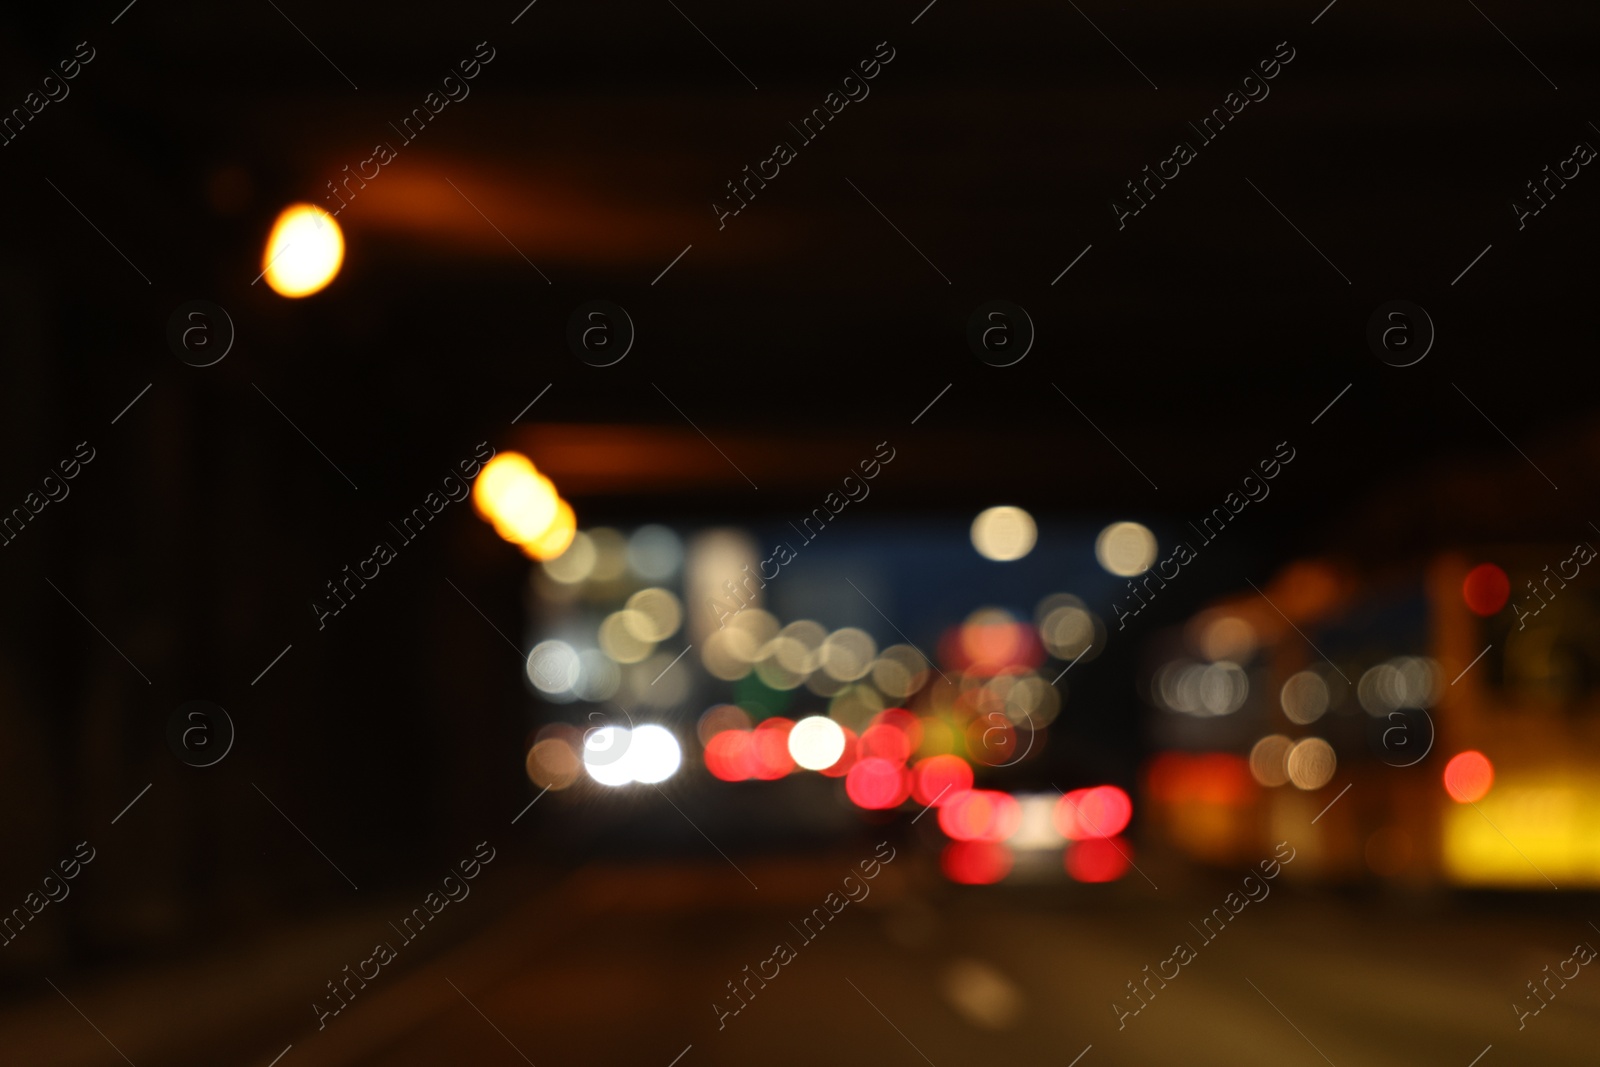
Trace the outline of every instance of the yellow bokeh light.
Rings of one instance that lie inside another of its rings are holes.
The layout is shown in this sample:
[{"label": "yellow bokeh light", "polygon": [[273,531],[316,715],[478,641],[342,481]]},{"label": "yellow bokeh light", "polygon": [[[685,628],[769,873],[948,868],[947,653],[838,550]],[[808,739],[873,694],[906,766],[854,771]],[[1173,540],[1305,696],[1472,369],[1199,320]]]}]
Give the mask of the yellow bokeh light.
[{"label": "yellow bokeh light", "polygon": [[344,240],[339,226],[329,214],[315,205],[300,203],[286,208],[274,222],[263,256],[263,276],[274,291],[283,296],[297,298],[314,294],[328,285],[340,270],[344,256]]},{"label": "yellow bokeh light", "polygon": [[636,592],[628,598],[623,615],[624,623],[629,626],[634,638],[653,643],[664,641],[678,631],[683,615],[681,603],[675,595],[664,588],[653,587]]},{"label": "yellow bokeh light", "polygon": [[1037,527],[1031,515],[1021,508],[1012,506],[996,506],[981,512],[972,523],[970,534],[973,545],[984,558],[996,561],[1014,561],[1027,555],[1035,545],[1037,537]]},{"label": "yellow bokeh light", "polygon": [[1138,522],[1124,521],[1106,526],[1098,535],[1095,546],[1096,559],[1104,569],[1117,576],[1132,577],[1143,573],[1152,566],[1158,553],[1158,544],[1150,530]]},{"label": "yellow bokeh light", "polygon": [[537,559],[553,558],[566,548],[575,535],[575,521],[570,508],[560,500],[552,483],[538,472],[526,457],[514,452],[502,452],[492,458],[479,475],[473,487],[474,506],[480,515],[492,523],[502,538],[522,546]]},{"label": "yellow bokeh light", "polygon": [[572,543],[576,534],[576,523],[574,509],[564,500],[557,500],[556,514],[541,536],[535,541],[520,543],[524,553],[533,559],[541,561],[551,560],[563,554]]}]

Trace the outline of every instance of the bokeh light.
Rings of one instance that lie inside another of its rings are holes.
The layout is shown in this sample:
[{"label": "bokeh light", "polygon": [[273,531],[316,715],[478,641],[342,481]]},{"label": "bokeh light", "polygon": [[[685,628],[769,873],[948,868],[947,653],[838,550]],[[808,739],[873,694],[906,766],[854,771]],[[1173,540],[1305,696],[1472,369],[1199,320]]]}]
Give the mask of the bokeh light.
[{"label": "bokeh light", "polygon": [[583,739],[582,759],[586,772],[599,784],[614,787],[629,784],[633,779],[631,770],[628,766],[628,751],[631,747],[632,733],[628,728],[616,726],[602,726],[589,731]]},{"label": "bokeh light", "polygon": [[852,766],[845,776],[845,788],[849,799],[860,807],[870,810],[881,810],[895,807],[904,802],[910,795],[909,774],[901,765],[882,758],[870,757],[861,759]]},{"label": "bokeh light", "polygon": [[727,729],[715,734],[706,743],[703,757],[706,768],[715,777],[724,781],[742,781],[754,777],[756,769],[753,748],[753,731],[740,729]]},{"label": "bokeh light", "polygon": [[589,576],[592,581],[599,583],[615,583],[626,574],[628,565],[626,552],[627,540],[619,531],[608,527],[597,527],[587,531],[596,553],[596,557]]},{"label": "bokeh light", "polygon": [[1199,716],[1231,714],[1244,706],[1250,691],[1248,675],[1238,664],[1226,661],[1203,665],[1189,661],[1176,660],[1163,665],[1155,674],[1152,684],[1152,693],[1160,704],[1170,710]]},{"label": "bokeh light", "polygon": [[1259,784],[1270,787],[1277,787],[1287,784],[1289,780],[1287,761],[1294,742],[1286,736],[1274,734],[1262,738],[1252,747],[1249,757],[1250,773]]},{"label": "bokeh light", "polygon": [[1120,879],[1130,867],[1130,848],[1124,840],[1112,838],[1097,838],[1077,842],[1066,850],[1064,865],[1068,874],[1077,881],[1091,884],[1104,883]]},{"label": "bokeh light", "polygon": [[1330,700],[1329,690],[1323,678],[1312,670],[1297,672],[1286,681],[1280,693],[1280,700],[1285,716],[1293,723],[1304,725],[1315,721],[1327,711]]},{"label": "bokeh light", "polygon": [[1131,820],[1132,803],[1127,793],[1116,786],[1106,785],[1073,790],[1062,795],[1056,806],[1056,826],[1063,836],[1074,841],[1113,837],[1123,831]]},{"label": "bokeh light", "polygon": [[797,765],[805,769],[820,771],[834,765],[845,752],[846,740],[843,729],[831,719],[823,716],[810,716],[799,721],[789,733],[787,741],[789,754]]},{"label": "bokeh light", "polygon": [[1500,611],[1508,601],[1511,587],[1509,579],[1504,570],[1494,564],[1485,562],[1475,567],[1465,576],[1462,588],[1463,598],[1468,608],[1479,616],[1488,617]]},{"label": "bokeh light", "polygon": [[907,698],[924,684],[930,672],[929,664],[919,651],[909,644],[898,644],[884,649],[872,666],[871,679],[874,686],[884,694],[895,699]]},{"label": "bokeh light", "polygon": [[597,640],[604,653],[619,664],[632,664],[642,662],[654,651],[654,643],[637,636],[640,631],[648,630],[652,625],[649,619],[638,612],[626,609],[609,614],[602,622],[597,633]]},{"label": "bokeh light", "polygon": [[1044,651],[1034,628],[1017,620],[1011,613],[1001,608],[985,607],[972,612],[959,627],[947,633],[941,640],[941,657],[951,664],[976,675],[993,675],[1014,667],[1035,668],[1044,661]]},{"label": "bokeh light", "polygon": [[1022,822],[1022,811],[1020,803],[1007,793],[993,790],[966,790],[948,797],[939,808],[938,820],[941,830],[956,841],[1002,841],[1016,833]]},{"label": "bokeh light", "polygon": [[[535,551],[544,551],[546,543],[542,542],[561,515],[561,502],[552,483],[540,473],[526,456],[510,451],[499,453],[489,460],[474,483],[472,494],[475,510],[491,524],[502,538]],[[558,556],[575,536],[575,526],[560,545],[547,553],[549,559]],[[573,522],[569,507],[567,519]]]},{"label": "bokeh light", "polygon": [[1156,560],[1158,545],[1153,533],[1146,527],[1136,522],[1124,521],[1108,525],[1098,534],[1095,545],[1095,556],[1100,565],[1111,574],[1121,577],[1134,577],[1147,571]]},{"label": "bokeh light", "polygon": [[973,545],[982,556],[993,561],[1013,561],[1025,557],[1033,548],[1037,539],[1037,527],[1031,515],[1021,508],[1012,506],[996,506],[981,512],[972,523],[970,534]]},{"label": "bokeh light", "polygon": [[623,761],[632,780],[644,784],[655,784],[670,778],[678,769],[681,763],[681,749],[674,735],[664,727],[654,724],[645,724],[632,729],[631,743]]},{"label": "bokeh light", "polygon": [[863,677],[870,671],[877,654],[876,645],[870,635],[860,629],[847,627],[834,632],[825,639],[818,651],[818,658],[821,668],[829,677],[841,681],[854,681]]},{"label": "bokeh light", "polygon": [[622,623],[636,639],[656,644],[677,633],[683,617],[681,602],[672,592],[659,586],[636,591],[626,602]]},{"label": "bokeh light", "polygon": [[1443,780],[1447,793],[1458,803],[1472,803],[1483,798],[1490,791],[1494,778],[1494,770],[1491,762],[1482,752],[1470,750],[1458,754],[1449,760],[1443,772]]},{"label": "bokeh light", "polygon": [[904,764],[913,750],[910,740],[903,731],[890,724],[878,722],[867,729],[860,737],[860,753],[865,758],[876,758],[886,760],[897,765]]},{"label": "bokeh light", "polygon": [[1233,614],[1222,613],[1204,617],[1203,625],[1199,627],[1197,644],[1202,655],[1213,661],[1224,660],[1243,662],[1249,659],[1257,647],[1258,637],[1255,627],[1245,619]]},{"label": "bokeh light", "polygon": [[998,883],[1012,870],[1013,860],[1011,850],[1003,844],[983,841],[950,841],[942,851],[940,857],[941,871],[954,883],[970,885],[984,885]]},{"label": "bokeh light", "polygon": [[617,693],[622,676],[615,662],[598,649],[587,649],[579,654],[579,678],[572,688],[573,695],[580,700],[598,702],[609,700]]},{"label": "bokeh light", "polygon": [[286,208],[274,222],[263,255],[263,275],[269,286],[280,295],[293,298],[305,297],[323,289],[334,279],[341,267],[345,248],[342,232],[333,217],[316,205],[301,203]]},{"label": "bokeh light", "polygon": [[948,803],[954,796],[971,789],[974,781],[973,769],[965,760],[953,755],[936,755],[918,761],[913,767],[913,796],[916,802],[925,806]]},{"label": "bokeh light", "polygon": [[575,532],[566,549],[560,554],[547,559],[543,563],[543,570],[551,579],[564,585],[579,584],[589,577],[593,569],[597,556],[593,541],[585,532]]},{"label": "bokeh light", "polygon": [[697,736],[703,745],[709,745],[713,737],[726,730],[749,730],[752,724],[749,714],[742,708],[733,704],[719,704],[707,709],[701,716],[697,724]]},{"label": "bokeh light", "polygon": [[550,696],[557,696],[570,693],[579,680],[581,667],[579,656],[570,644],[557,640],[550,640],[539,643],[531,650],[526,660],[526,672],[531,682],[540,692]]},{"label": "bokeh light", "polygon": [[631,729],[612,725],[595,728],[587,732],[582,741],[582,760],[585,771],[599,784],[615,787],[631,783],[654,784],[670,778],[679,768],[682,759],[681,748],[672,733],[660,725],[646,724]]},{"label": "bokeh light", "polygon": [[520,543],[520,547],[529,558],[539,561],[547,561],[558,557],[564,553],[576,536],[576,516],[570,504],[558,498],[555,516],[540,536],[532,541]]},{"label": "bokeh light", "polygon": [[1105,626],[1088,608],[1084,601],[1074,595],[1062,593],[1049,596],[1040,601],[1035,610],[1035,620],[1041,642],[1050,655],[1062,660],[1093,659],[1105,638]]},{"label": "bokeh light", "polygon": [[1007,838],[1007,845],[1016,850],[1046,850],[1058,848],[1066,841],[1055,824],[1055,810],[1061,794],[1052,793],[1017,795],[1021,815],[1020,824],[1016,832]]},{"label": "bokeh light", "polygon": [[1332,778],[1336,770],[1337,760],[1332,746],[1324,739],[1312,737],[1298,742],[1291,749],[1286,760],[1286,767],[1291,783],[1301,790],[1316,790],[1327,784]]},{"label": "bokeh light", "polygon": [[648,582],[663,582],[673,577],[681,566],[684,558],[683,541],[670,529],[656,523],[639,527],[628,540],[626,550],[627,564],[636,575]]},{"label": "bokeh light", "polygon": [[783,717],[774,717],[761,722],[751,734],[750,751],[753,769],[752,776],[762,780],[775,780],[783,777],[795,770],[795,763],[789,753],[788,739],[795,722]]},{"label": "bokeh light", "polygon": [[526,770],[531,781],[541,788],[557,791],[567,788],[576,781],[582,770],[580,758],[567,739],[551,737],[536,742],[530,749],[525,760]]},{"label": "bokeh light", "polygon": [[1405,708],[1427,708],[1434,705],[1441,687],[1441,673],[1437,663],[1428,657],[1400,656],[1373,667],[1363,673],[1356,686],[1358,701],[1367,712],[1375,717],[1384,718],[1391,712]]},{"label": "bokeh light", "polygon": [[859,739],[857,734],[848,727],[840,727],[845,741],[843,750],[838,760],[826,768],[822,768],[819,772],[825,776],[837,778],[845,776],[859,757]]}]

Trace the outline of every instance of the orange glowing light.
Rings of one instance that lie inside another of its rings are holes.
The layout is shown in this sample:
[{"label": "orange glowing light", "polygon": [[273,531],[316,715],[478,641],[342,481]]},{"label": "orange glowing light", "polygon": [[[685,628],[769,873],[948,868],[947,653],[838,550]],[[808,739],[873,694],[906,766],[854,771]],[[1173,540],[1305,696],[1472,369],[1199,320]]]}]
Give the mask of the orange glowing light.
[{"label": "orange glowing light", "polygon": [[940,642],[941,657],[972,674],[989,677],[1014,668],[1034,669],[1044,661],[1045,652],[1035,629],[1030,625],[1018,622],[1006,612],[995,609],[982,609],[971,616],[959,626],[946,632]]},{"label": "orange glowing light", "polygon": [[1492,563],[1482,563],[1471,570],[1464,579],[1462,588],[1463,598],[1468,608],[1479,616],[1488,617],[1500,611],[1508,601],[1511,587],[1508,576],[1501,568]]},{"label": "orange glowing light", "polygon": [[1121,878],[1129,868],[1131,851],[1127,843],[1121,839],[1105,838],[1080,841],[1067,849],[1064,859],[1064,866],[1069,875],[1078,881],[1091,884],[1109,882]]},{"label": "orange glowing light", "polygon": [[1451,798],[1460,804],[1473,803],[1483,798],[1490,790],[1494,777],[1494,769],[1490,760],[1481,752],[1470,750],[1455,755],[1447,764],[1443,773],[1444,786]]},{"label": "orange glowing light", "polygon": [[300,203],[286,208],[275,221],[263,253],[263,274],[269,286],[280,295],[293,298],[309,296],[326,287],[338,273],[344,256],[344,240],[339,226],[329,214],[315,205]]},{"label": "orange glowing light", "polygon": [[473,485],[473,503],[478,513],[492,524],[501,537],[523,547],[527,554],[538,559],[551,559],[563,552],[575,537],[576,525],[570,506],[560,499],[553,484],[537,470],[527,457],[515,452],[500,452],[486,464]]},{"label": "orange glowing light", "polygon": [[952,841],[943,848],[940,859],[941,870],[950,880],[959,884],[976,885],[994,884],[1010,873],[1013,862],[1011,850],[1003,844],[980,841]]},{"label": "orange glowing light", "polygon": [[1194,755],[1177,752],[1166,752],[1155,757],[1145,770],[1148,795],[1162,804],[1202,803],[1232,806],[1241,806],[1252,802],[1259,791],[1246,759],[1229,753],[1209,753]]}]

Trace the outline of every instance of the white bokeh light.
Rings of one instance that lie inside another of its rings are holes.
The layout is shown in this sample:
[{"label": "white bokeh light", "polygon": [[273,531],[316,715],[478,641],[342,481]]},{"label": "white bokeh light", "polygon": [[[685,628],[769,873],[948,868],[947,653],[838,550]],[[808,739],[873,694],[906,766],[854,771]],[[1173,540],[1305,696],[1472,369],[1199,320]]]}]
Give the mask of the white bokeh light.
[{"label": "white bokeh light", "polygon": [[788,750],[797,765],[808,770],[822,770],[834,765],[844,753],[847,738],[838,723],[825,716],[810,716],[799,721],[788,734]]},{"label": "white bokeh light", "polygon": [[631,783],[654,784],[664,781],[677,772],[682,762],[681,747],[671,732],[661,725],[647,724],[630,729],[618,726],[605,726],[592,730],[585,736],[582,755],[585,769],[598,784],[617,787]]},{"label": "white bokeh light", "polygon": [[624,727],[606,726],[591,730],[584,738],[582,758],[585,770],[599,784],[615,787],[625,785],[634,780],[630,765],[633,732]]},{"label": "white bokeh light", "polygon": [[581,671],[579,655],[569,643],[557,640],[548,640],[538,644],[530,651],[526,665],[526,672],[531,682],[540,692],[550,696],[559,696],[570,693],[579,680]]},{"label": "white bokeh light", "polygon": [[670,731],[660,725],[646,724],[632,730],[632,741],[623,761],[633,781],[645,784],[659,783],[672,776],[679,768],[682,758],[680,746]]}]

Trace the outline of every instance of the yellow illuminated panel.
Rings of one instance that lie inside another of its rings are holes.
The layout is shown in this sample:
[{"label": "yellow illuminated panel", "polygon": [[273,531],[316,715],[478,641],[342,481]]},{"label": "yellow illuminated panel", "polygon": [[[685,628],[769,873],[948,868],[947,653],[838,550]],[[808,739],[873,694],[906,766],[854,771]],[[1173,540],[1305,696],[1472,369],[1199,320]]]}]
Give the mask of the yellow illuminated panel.
[{"label": "yellow illuminated panel", "polygon": [[1443,865],[1448,880],[1463,885],[1539,888],[1600,885],[1600,786],[1579,776],[1506,777],[1496,782],[1490,793],[1474,804],[1449,803],[1443,814]]}]

